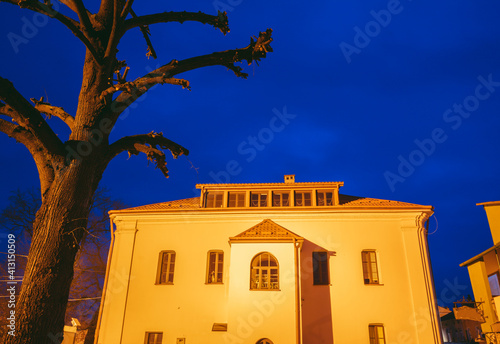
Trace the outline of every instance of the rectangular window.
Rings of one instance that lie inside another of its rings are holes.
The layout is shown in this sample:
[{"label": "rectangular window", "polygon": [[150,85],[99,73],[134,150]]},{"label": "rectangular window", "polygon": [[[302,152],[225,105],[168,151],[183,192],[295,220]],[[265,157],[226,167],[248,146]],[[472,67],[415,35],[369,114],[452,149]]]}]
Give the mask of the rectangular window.
[{"label": "rectangular window", "polygon": [[382,324],[370,324],[369,326],[369,330],[370,344],[385,344],[385,337],[384,328]]},{"label": "rectangular window", "polygon": [[334,199],[333,192],[331,191],[317,191],[317,206],[333,206]]},{"label": "rectangular window", "polygon": [[286,191],[282,192],[273,192],[273,204],[271,204],[275,207],[285,206],[289,206],[289,191]]},{"label": "rectangular window", "polygon": [[146,344],[162,344],[162,332],[146,332],[146,336],[145,341]]},{"label": "rectangular window", "polygon": [[159,275],[157,279],[157,284],[173,284],[174,273],[175,263],[175,257],[176,255],[174,251],[164,251],[160,253],[160,260]]},{"label": "rectangular window", "polygon": [[222,207],[223,201],[223,192],[207,192],[205,197],[205,207],[209,208]]},{"label": "rectangular window", "polygon": [[362,250],[362,255],[363,275],[365,284],[379,284],[379,276],[377,263],[377,259],[375,250]]},{"label": "rectangular window", "polygon": [[500,286],[499,282],[498,273],[496,273],[489,276],[488,275],[488,279],[492,296],[500,296]]},{"label": "rectangular window", "polygon": [[323,251],[321,252],[313,252],[313,285],[329,285],[328,260],[328,252]]},{"label": "rectangular window", "polygon": [[253,207],[267,207],[267,192],[251,192],[250,197],[250,206]]},{"label": "rectangular window", "polygon": [[208,255],[207,284],[219,284],[223,283],[223,261],[224,253],[221,251],[209,251]]},{"label": "rectangular window", "polygon": [[244,207],[245,205],[245,193],[243,192],[229,192],[228,203],[228,207]]},{"label": "rectangular window", "polygon": [[311,192],[309,191],[296,191],[295,194],[295,206],[310,206],[312,205],[311,198]]}]

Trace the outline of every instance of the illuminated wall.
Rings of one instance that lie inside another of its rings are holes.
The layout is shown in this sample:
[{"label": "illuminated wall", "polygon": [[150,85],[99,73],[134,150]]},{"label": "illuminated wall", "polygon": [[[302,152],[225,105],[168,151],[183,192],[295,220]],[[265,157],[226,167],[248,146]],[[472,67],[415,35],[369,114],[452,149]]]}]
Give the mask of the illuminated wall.
[{"label": "illuminated wall", "polygon": [[[186,343],[256,343],[264,337],[276,344],[329,344],[370,343],[370,326],[382,326],[386,343],[441,343],[432,279],[430,272],[424,222],[432,212],[432,208],[392,201],[343,199],[341,194],[340,204],[329,207],[251,208],[247,204],[240,208],[208,209],[187,200],[112,212],[116,230],[100,325],[98,344],[144,343],[147,332],[162,333],[162,343],[174,343],[184,338]],[[272,254],[279,264],[279,286],[263,290],[252,290],[251,261],[257,255],[264,252]],[[207,284],[207,257],[210,250],[224,252],[223,284]],[[158,284],[159,257],[161,251],[175,251],[175,266],[173,284]],[[376,258],[376,283],[365,283],[362,250],[373,251]],[[313,265],[313,252],[325,252],[328,280],[318,283]],[[265,230],[259,229],[263,222],[268,224]]]}]

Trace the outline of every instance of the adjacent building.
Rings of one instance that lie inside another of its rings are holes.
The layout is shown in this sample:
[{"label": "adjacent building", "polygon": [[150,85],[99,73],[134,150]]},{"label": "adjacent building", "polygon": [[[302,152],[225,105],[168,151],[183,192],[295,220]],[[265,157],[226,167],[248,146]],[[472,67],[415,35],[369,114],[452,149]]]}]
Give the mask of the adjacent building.
[{"label": "adjacent building", "polygon": [[474,295],[475,301],[478,302],[477,312],[485,319],[481,326],[486,338],[490,342],[495,343],[500,342],[500,324],[499,320],[500,304],[500,285],[499,281],[500,261],[499,255],[500,247],[500,201],[479,203],[478,206],[483,206],[487,216],[494,245],[481,253],[461,264],[462,267],[467,267]]},{"label": "adjacent building", "polygon": [[439,321],[430,265],[425,224],[433,212],[433,207],[401,202],[345,195],[338,193],[344,182],[295,182],[294,175],[286,175],[284,183],[235,184],[199,184],[200,197],[191,198],[109,212],[115,226],[99,323],[97,344],[137,343],[158,344],[202,343],[297,344],[330,344],[441,343]]}]

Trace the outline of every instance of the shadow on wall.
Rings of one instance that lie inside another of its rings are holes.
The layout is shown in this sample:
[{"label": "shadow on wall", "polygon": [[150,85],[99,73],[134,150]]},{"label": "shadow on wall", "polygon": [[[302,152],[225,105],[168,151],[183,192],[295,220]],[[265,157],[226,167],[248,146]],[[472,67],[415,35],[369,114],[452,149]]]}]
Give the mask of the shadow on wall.
[{"label": "shadow on wall", "polygon": [[[329,279],[328,272],[329,260],[335,253],[317,245],[307,240],[304,240],[301,255],[301,271],[302,315],[303,343],[312,343],[333,344],[332,307],[331,303]],[[326,259],[324,262],[327,269],[322,269],[322,259]],[[314,252],[321,252],[325,255],[317,255],[313,258]],[[326,276],[323,275],[326,271]]]}]

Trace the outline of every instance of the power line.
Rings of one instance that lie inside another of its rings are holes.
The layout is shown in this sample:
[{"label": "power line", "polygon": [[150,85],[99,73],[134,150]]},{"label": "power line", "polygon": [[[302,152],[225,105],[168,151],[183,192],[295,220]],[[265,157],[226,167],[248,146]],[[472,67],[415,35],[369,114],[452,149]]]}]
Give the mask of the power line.
[{"label": "power line", "polygon": [[68,299],[68,302],[78,301],[93,300],[101,299],[101,297],[90,297],[92,298],[88,298],[72,299]]},{"label": "power line", "polygon": [[[13,255],[18,256],[27,258],[29,256],[25,255],[17,254],[13,254]],[[4,252],[0,252],[0,254],[12,255],[12,254],[10,253]]]}]

